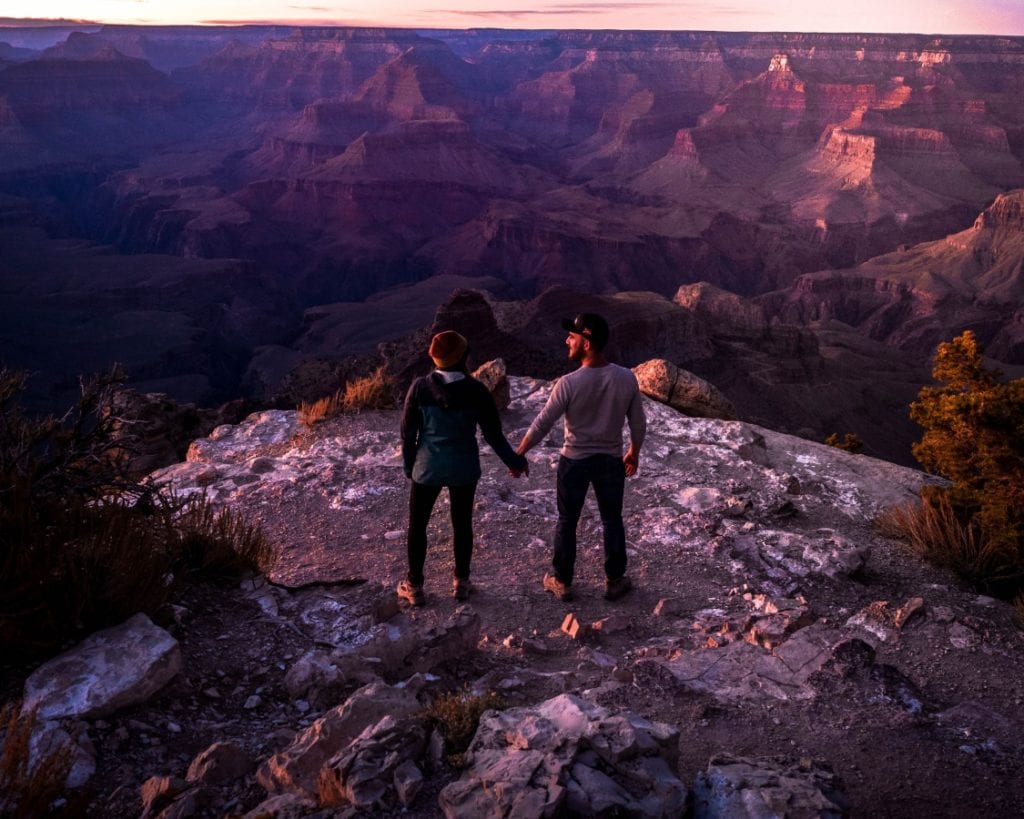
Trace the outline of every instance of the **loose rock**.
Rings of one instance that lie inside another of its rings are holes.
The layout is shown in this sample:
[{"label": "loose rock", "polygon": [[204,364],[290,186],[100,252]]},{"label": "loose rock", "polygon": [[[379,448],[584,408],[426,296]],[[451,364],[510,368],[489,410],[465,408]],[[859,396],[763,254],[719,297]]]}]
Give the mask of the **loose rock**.
[{"label": "loose rock", "polygon": [[122,708],[146,701],[178,674],[181,668],[181,655],[177,641],[166,631],[154,625],[145,614],[139,613],[118,626],[95,633],[74,648],[45,663],[26,680],[22,714],[37,708],[37,719],[46,720],[73,717],[88,719],[111,715]]}]

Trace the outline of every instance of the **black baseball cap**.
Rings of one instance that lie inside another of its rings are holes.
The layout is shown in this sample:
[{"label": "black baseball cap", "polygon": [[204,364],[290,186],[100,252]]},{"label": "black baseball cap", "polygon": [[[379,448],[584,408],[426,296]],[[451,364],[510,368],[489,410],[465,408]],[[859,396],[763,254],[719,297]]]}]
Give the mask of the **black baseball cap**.
[{"label": "black baseball cap", "polygon": [[561,326],[568,332],[575,333],[593,341],[598,348],[603,348],[609,337],[609,328],[607,322],[601,315],[594,313],[581,313],[572,319],[561,319]]}]

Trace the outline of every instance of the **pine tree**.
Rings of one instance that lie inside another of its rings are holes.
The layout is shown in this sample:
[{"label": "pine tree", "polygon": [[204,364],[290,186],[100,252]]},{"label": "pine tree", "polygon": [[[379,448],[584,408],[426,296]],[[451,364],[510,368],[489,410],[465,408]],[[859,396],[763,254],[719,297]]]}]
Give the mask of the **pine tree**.
[{"label": "pine tree", "polygon": [[914,455],[926,470],[947,477],[953,484],[948,487],[930,487],[925,494],[926,502],[948,501],[961,519],[977,526],[984,540],[999,551],[1015,572],[1024,572],[1024,378],[1006,382],[999,371],[985,368],[975,333],[968,331],[938,347],[932,375],[940,386],[924,387],[911,407],[911,418],[924,428],[924,436],[913,448]]}]

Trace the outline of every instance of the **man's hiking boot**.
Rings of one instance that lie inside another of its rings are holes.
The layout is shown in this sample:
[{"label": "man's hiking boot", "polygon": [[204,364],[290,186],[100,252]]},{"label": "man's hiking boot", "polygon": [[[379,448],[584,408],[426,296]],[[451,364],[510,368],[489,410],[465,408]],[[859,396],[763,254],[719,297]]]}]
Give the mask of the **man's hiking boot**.
[{"label": "man's hiking boot", "polygon": [[453,597],[459,601],[467,601],[472,591],[472,582],[467,578],[454,578],[452,588]]},{"label": "man's hiking boot", "polygon": [[425,602],[425,598],[422,585],[416,585],[407,579],[403,579],[398,585],[396,589],[397,596],[411,605],[416,607],[423,606]]},{"label": "man's hiking boot", "polygon": [[617,600],[626,595],[632,588],[632,582],[628,576],[623,576],[614,580],[608,580],[606,583],[605,599],[611,601]]},{"label": "man's hiking boot", "polygon": [[551,593],[559,600],[563,602],[568,602],[572,600],[572,591],[570,586],[562,582],[554,574],[546,573],[543,578],[543,588]]}]

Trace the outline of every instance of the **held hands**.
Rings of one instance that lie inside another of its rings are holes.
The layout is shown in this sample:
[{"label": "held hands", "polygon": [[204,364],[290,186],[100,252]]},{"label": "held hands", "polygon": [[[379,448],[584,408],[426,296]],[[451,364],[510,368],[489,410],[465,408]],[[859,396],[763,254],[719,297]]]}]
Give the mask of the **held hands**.
[{"label": "held hands", "polygon": [[623,457],[623,462],[625,469],[625,476],[630,477],[636,475],[639,465],[639,453],[630,447]]},{"label": "held hands", "polygon": [[[524,456],[523,459],[523,465],[521,469],[510,468],[509,473],[513,478],[518,478],[522,475],[529,477],[529,465]],[[527,451],[531,448],[531,444],[525,435],[516,450],[516,454],[523,457]]]}]

